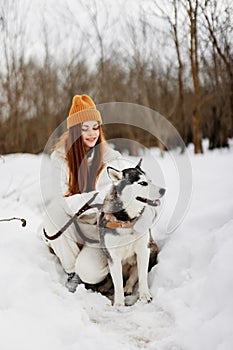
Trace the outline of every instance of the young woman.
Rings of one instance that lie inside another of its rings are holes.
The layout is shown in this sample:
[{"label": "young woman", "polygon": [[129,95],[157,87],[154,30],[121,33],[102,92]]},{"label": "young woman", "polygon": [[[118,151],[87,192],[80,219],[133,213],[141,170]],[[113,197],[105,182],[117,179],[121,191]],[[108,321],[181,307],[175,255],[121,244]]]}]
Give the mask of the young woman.
[{"label": "young woman", "polygon": [[[101,126],[102,122],[102,118],[93,101],[88,95],[76,95],[73,99],[67,122],[68,131],[63,136],[56,146],[54,151],[51,155],[51,160],[53,169],[53,173],[55,198],[52,205],[47,210],[47,214],[43,224],[46,233],[50,236],[61,229],[71,216],[75,214],[93,195],[96,191],[100,193],[97,197],[96,202],[102,202],[104,195],[109,189],[111,185],[111,181],[108,176],[106,169],[108,165],[121,169],[128,167],[125,160],[121,157],[120,153],[110,148],[105,140]],[[103,280],[108,275],[108,267],[106,257],[98,245],[92,244],[86,244],[78,234],[74,224],[73,224],[58,238],[51,241],[46,240],[46,242],[53,250],[59,259],[64,269],[68,275],[66,286],[71,292],[75,291],[80,279],[85,283],[96,284]],[[81,230],[91,236],[91,238],[98,238],[96,229],[97,215],[97,209],[89,209],[78,221]],[[148,209],[144,219],[138,221],[136,230],[143,232],[151,226],[155,216],[155,210]]]}]

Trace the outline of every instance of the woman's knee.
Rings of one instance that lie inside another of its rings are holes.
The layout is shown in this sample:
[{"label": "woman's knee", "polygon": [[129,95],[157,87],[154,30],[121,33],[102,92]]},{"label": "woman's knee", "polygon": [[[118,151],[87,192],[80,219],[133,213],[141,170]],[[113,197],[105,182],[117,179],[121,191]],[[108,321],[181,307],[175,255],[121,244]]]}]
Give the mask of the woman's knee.
[{"label": "woman's knee", "polygon": [[86,251],[84,247],[78,256],[75,265],[75,271],[79,276],[81,280],[85,283],[94,284],[96,284],[102,281],[107,275],[109,271],[108,267],[107,260],[102,256],[101,251],[93,251],[92,255],[90,251]]}]

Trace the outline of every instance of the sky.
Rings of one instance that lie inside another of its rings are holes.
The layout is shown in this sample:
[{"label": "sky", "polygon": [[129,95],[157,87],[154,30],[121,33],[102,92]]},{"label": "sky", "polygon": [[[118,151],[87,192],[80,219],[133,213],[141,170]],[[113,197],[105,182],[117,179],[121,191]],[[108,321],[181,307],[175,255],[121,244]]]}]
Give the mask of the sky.
[{"label": "sky", "polygon": [[[129,37],[129,26],[134,23],[138,26],[138,17],[139,9],[142,8],[147,11],[150,7],[150,1],[141,0],[137,1],[129,0],[118,0],[114,1],[110,0],[83,1],[67,0],[8,0],[7,6],[3,0],[3,4],[4,11],[8,10],[11,20],[11,36],[15,33],[23,33],[22,28],[25,28],[26,35],[22,43],[26,46],[27,58],[35,57],[39,60],[43,60],[45,51],[45,41],[48,40],[50,52],[53,57],[58,60],[69,56],[74,49],[77,52],[88,52],[90,57],[99,56],[100,52],[95,24],[91,23],[91,16],[97,13],[96,25],[103,40],[104,46],[114,46],[117,50],[121,51],[121,45],[126,51],[131,49],[133,37]],[[18,16],[20,13],[22,18],[15,21],[13,14],[15,10]],[[157,18],[156,25],[161,29],[162,23]],[[137,44],[142,46],[143,38],[139,37],[140,43]],[[150,41],[150,45],[154,43],[154,38]],[[92,5],[96,3],[96,7]],[[13,1],[13,8],[11,5]]]}]

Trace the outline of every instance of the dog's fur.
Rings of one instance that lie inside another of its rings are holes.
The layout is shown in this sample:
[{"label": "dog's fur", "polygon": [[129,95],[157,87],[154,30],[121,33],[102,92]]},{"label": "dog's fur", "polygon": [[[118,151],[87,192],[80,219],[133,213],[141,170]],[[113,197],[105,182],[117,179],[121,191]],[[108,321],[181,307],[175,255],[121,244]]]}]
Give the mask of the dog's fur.
[{"label": "dog's fur", "polygon": [[[125,293],[129,295],[132,291],[132,287],[138,279],[139,283],[139,299],[149,303],[152,299],[148,286],[147,278],[150,254],[149,243],[150,239],[149,232],[144,234],[137,233],[134,229],[134,225],[143,213],[146,205],[156,206],[160,204],[159,199],[165,192],[165,190],[154,185],[149,181],[141,167],[141,159],[139,163],[135,168],[128,168],[120,171],[111,167],[107,168],[109,175],[113,182],[112,188],[109,194],[105,198],[99,220],[99,230],[101,246],[108,259],[109,267],[114,287],[114,306],[120,306],[124,305],[124,298],[123,277],[122,264],[125,270],[126,266],[132,267],[125,287]],[[137,269],[135,265],[135,256],[137,263]]]},{"label": "dog's fur", "polygon": [[[123,278],[124,284],[124,295],[129,296],[135,294],[137,285],[138,278],[137,267],[136,256],[134,256],[134,261],[131,260],[131,264],[127,263],[123,264],[122,269]],[[112,279],[110,274],[108,274],[104,281],[97,284],[89,284],[85,283],[85,287],[94,291],[103,294],[111,300],[113,300],[114,289]],[[158,263],[157,259],[159,251],[158,245],[156,243],[151,234],[150,235],[150,240],[149,244],[150,254],[148,272],[150,272],[153,267]],[[132,302],[130,298],[130,306]]]}]

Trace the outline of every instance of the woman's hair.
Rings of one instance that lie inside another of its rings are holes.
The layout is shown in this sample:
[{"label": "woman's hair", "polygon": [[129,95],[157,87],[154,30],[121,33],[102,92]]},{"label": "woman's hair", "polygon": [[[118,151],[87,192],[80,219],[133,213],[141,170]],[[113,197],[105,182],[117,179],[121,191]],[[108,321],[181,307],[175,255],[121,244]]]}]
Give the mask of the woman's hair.
[{"label": "woman's hair", "polygon": [[[62,136],[60,140],[56,146],[56,150],[62,146],[64,146],[66,155],[66,159],[69,170],[69,174],[68,189],[66,196],[70,196],[76,194],[90,191],[95,189],[95,185],[99,175],[104,165],[103,160],[103,149],[105,141],[101,125],[99,128],[99,136],[96,144],[93,151],[92,149],[89,154],[86,152],[83,140],[81,136],[81,123],[72,127],[66,132]],[[92,156],[92,160],[90,167],[88,164],[88,156]],[[94,151],[94,155],[90,154]]]}]

